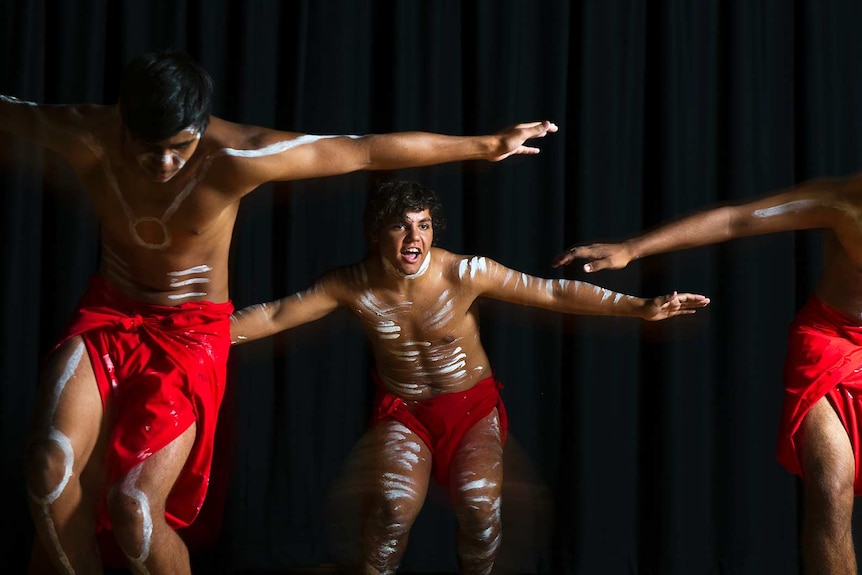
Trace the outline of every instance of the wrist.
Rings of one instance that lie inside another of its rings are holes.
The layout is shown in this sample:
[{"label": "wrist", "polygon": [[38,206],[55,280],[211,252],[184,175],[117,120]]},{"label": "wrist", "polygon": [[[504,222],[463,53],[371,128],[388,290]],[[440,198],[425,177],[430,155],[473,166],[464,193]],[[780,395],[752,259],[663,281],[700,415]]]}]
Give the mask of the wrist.
[{"label": "wrist", "polygon": [[635,239],[630,239],[623,242],[624,249],[629,262],[639,259],[641,256],[640,249],[637,245]]}]

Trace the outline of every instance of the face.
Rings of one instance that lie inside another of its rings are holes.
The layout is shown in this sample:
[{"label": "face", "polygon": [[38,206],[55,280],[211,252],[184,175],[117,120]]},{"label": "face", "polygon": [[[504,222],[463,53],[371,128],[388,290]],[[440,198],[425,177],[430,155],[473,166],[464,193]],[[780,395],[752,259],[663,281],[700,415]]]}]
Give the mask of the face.
[{"label": "face", "polygon": [[163,183],[168,181],[176,175],[194,153],[198,145],[201,135],[197,129],[188,128],[171,137],[157,142],[145,142],[129,137],[129,145],[136,162],[146,175],[155,181]]},{"label": "face", "polygon": [[381,256],[392,265],[395,270],[406,277],[418,273],[433,243],[433,234],[432,219],[428,208],[421,211],[408,212],[399,220],[393,220],[382,226],[377,239]]}]

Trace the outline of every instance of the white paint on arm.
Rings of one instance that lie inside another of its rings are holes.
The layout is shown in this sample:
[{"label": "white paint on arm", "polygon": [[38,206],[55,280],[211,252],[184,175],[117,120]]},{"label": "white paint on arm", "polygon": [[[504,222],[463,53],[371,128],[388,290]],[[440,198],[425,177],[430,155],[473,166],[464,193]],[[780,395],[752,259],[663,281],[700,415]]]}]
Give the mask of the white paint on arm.
[{"label": "white paint on arm", "polygon": [[252,158],[269,156],[279,154],[302,145],[310,144],[325,139],[344,137],[352,139],[360,139],[366,136],[348,135],[303,135],[294,139],[281,141],[273,143],[261,148],[248,150],[243,150],[231,148],[225,148],[216,153],[223,155],[238,157]]},{"label": "white paint on arm", "polygon": [[754,216],[760,218],[766,218],[804,210],[820,205],[820,202],[812,199],[803,199],[789,202],[776,206],[755,210],[753,213]]},{"label": "white paint on arm", "polygon": [[0,102],[24,105],[34,107],[38,105],[38,104],[34,102],[21,99],[13,96],[0,94]]}]

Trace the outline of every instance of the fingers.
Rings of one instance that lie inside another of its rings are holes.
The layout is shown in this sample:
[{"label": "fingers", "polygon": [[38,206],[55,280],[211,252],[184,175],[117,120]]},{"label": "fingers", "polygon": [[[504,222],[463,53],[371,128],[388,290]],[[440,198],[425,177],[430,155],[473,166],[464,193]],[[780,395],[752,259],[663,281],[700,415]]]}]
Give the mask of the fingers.
[{"label": "fingers", "polygon": [[536,134],[530,137],[542,137],[549,132],[553,133],[558,131],[558,126],[552,122],[546,120],[546,121],[531,122],[518,124],[514,126],[514,129],[533,131]]},{"label": "fingers", "polygon": [[[587,255],[582,255],[581,252],[586,247],[573,246],[564,252],[556,256],[553,261],[552,266],[554,268],[569,264],[575,259],[584,259],[590,257]],[[584,265],[584,271],[589,272],[587,273],[594,271],[593,262],[589,262]]]},{"label": "fingers", "polygon": [[684,293],[680,294],[676,294],[682,305],[691,308],[702,308],[708,306],[711,300],[707,297],[700,294]]}]

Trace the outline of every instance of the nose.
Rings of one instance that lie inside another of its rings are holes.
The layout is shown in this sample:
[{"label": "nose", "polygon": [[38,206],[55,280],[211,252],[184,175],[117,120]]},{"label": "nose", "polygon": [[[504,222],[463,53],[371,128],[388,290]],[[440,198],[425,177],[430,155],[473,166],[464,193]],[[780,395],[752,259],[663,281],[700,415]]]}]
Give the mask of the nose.
[{"label": "nose", "polygon": [[171,167],[172,163],[173,163],[173,159],[172,155],[168,154],[163,154],[160,159],[160,163],[163,168],[166,168]]}]

